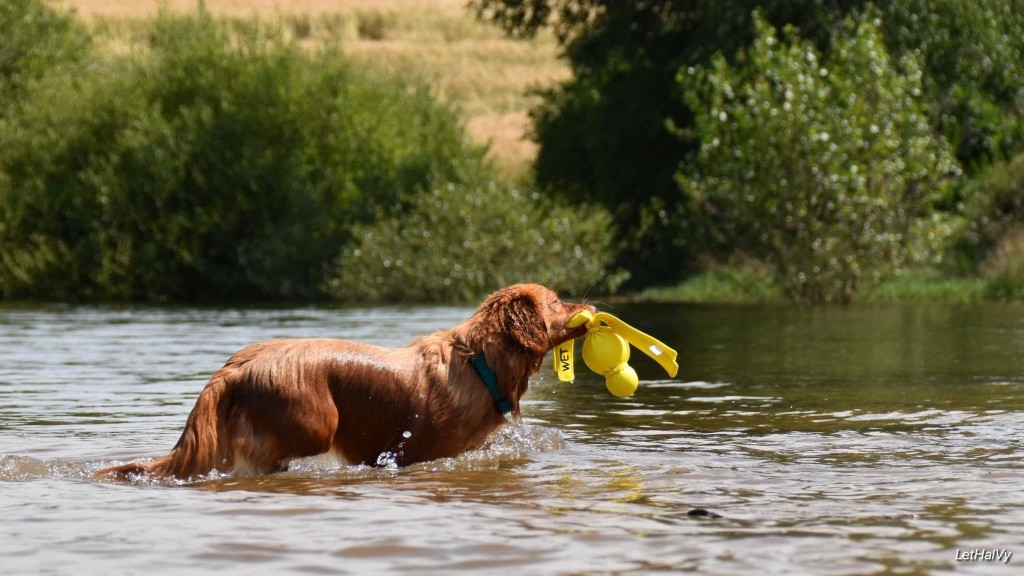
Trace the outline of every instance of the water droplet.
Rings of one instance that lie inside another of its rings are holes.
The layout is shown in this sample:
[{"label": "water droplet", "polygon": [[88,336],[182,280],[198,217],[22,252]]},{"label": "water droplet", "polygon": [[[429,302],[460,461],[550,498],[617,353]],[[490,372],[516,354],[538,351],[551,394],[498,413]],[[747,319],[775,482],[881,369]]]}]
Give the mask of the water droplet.
[{"label": "water droplet", "polygon": [[411,431],[407,431],[409,430],[403,432],[402,436],[407,439],[411,437],[412,435]]}]

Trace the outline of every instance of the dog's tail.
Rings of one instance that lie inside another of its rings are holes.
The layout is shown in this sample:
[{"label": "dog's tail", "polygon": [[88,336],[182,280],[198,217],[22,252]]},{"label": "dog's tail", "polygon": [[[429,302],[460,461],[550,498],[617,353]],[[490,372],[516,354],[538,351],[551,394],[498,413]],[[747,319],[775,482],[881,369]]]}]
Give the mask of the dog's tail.
[{"label": "dog's tail", "polygon": [[187,420],[184,430],[174,448],[165,456],[144,462],[137,462],[101,469],[94,475],[99,476],[113,475],[120,478],[136,475],[146,475],[156,477],[172,477],[183,479],[224,467],[228,462],[231,447],[227,428],[230,387],[222,371],[214,375],[201,393]]}]

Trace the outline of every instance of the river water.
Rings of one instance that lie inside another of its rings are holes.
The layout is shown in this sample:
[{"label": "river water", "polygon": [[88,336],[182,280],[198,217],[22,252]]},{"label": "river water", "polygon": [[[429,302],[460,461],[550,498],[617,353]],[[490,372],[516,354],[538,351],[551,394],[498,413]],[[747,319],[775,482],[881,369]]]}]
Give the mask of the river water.
[{"label": "river water", "polygon": [[[820,308],[622,304],[602,308],[680,349],[679,377],[667,380],[656,364],[633,352],[641,383],[634,398],[617,399],[579,362],[576,383],[560,384],[546,363],[523,402],[524,424],[497,432],[484,448],[462,456],[400,469],[352,467],[327,457],[304,460],[288,472],[260,477],[223,477],[186,484],[95,480],[90,473],[105,465],[163,454],[173,445],[205,379],[235,351],[254,341],[279,337],[331,336],[395,346],[464,320],[472,310],[458,307],[240,309],[58,306],[0,307],[0,574],[176,574],[196,573],[411,574],[575,574],[579,573],[836,574],[1023,573],[1024,540],[1024,308],[1011,306],[867,306]],[[973,560],[974,550],[1008,551],[1010,562]]]}]

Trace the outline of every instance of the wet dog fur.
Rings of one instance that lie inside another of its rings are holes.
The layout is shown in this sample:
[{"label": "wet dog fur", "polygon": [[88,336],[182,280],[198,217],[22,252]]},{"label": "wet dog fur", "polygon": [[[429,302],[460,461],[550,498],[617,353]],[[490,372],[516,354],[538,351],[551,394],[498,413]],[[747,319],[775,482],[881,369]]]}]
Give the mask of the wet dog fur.
[{"label": "wet dog fur", "polygon": [[105,468],[97,475],[173,477],[183,479],[214,472],[267,473],[286,470],[291,460],[332,451],[351,464],[379,465],[382,459],[403,465],[457,455],[482,444],[489,434],[506,421],[485,385],[470,363],[473,356],[482,353],[497,376],[499,390],[511,401],[515,416],[531,375],[537,372],[547,351],[586,332],[586,327],[570,329],[565,325],[580,311],[591,306],[561,301],[553,291],[537,284],[520,284],[501,289],[489,296],[468,320],[450,329],[419,338],[405,348],[390,348],[336,339],[282,339],[253,344],[236,353],[212,377],[199,396],[179,440],[169,453],[156,459]]}]

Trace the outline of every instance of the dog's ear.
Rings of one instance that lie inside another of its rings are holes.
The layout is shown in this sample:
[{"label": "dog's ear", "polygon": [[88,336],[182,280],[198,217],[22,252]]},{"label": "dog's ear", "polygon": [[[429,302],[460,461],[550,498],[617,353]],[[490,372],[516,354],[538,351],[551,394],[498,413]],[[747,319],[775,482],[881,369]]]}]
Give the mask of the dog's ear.
[{"label": "dog's ear", "polygon": [[539,356],[543,356],[551,348],[547,325],[542,312],[534,299],[529,294],[521,293],[506,303],[503,309],[503,325],[505,330],[512,342]]}]

